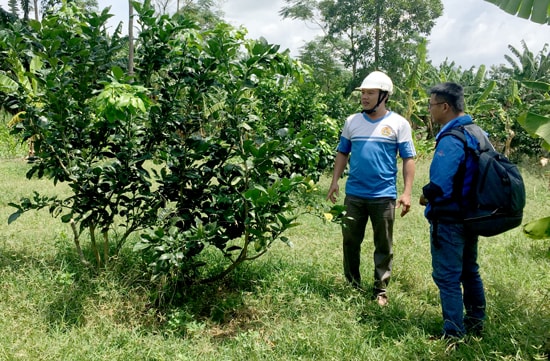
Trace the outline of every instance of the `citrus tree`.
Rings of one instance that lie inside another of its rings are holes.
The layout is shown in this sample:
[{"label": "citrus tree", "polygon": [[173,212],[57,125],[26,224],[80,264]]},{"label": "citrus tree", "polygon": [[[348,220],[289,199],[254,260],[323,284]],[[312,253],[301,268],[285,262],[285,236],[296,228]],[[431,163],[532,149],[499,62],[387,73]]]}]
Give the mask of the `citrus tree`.
[{"label": "citrus tree", "polygon": [[[290,242],[283,235],[288,228],[296,226],[298,196],[312,191],[312,186],[328,163],[324,158],[328,153],[325,140],[332,135],[336,142],[337,134],[330,119],[322,115],[323,107],[319,106],[316,92],[308,90],[300,80],[309,74],[286,53],[279,52],[279,47],[262,40],[247,40],[245,31],[222,23],[205,30],[182,15],[158,17],[149,7],[136,5],[141,28],[136,48],[136,76],[151,92],[155,103],[149,114],[149,136],[147,144],[158,166],[153,173],[159,185],[159,193],[166,205],[156,227],[142,237],[135,249],[143,252],[153,276],[170,275],[173,281],[198,282],[209,282],[224,276],[244,261],[252,260],[267,252],[274,241]],[[200,254],[207,249],[217,251],[227,266],[220,273],[200,275],[200,266],[206,265]]]},{"label": "citrus tree", "polygon": [[[40,22],[32,20],[25,24],[15,24],[10,33],[5,33],[8,46],[8,71],[3,74],[4,84],[12,84],[11,88],[4,88],[4,92],[10,92],[17,101],[13,106],[20,110],[21,126],[14,129],[25,140],[32,137],[35,141],[35,151],[40,160],[32,165],[26,177],[50,178],[54,184],[67,183],[72,191],[68,197],[34,195],[11,205],[17,209],[8,222],[16,220],[23,212],[33,209],[48,208],[51,214],[70,224],[74,233],[74,242],[82,261],[86,261],[80,245],[80,235],[84,230],[88,230],[96,263],[100,265],[109,258],[109,231],[118,217],[122,217],[125,230],[119,238],[117,248],[151,216],[150,205],[154,196],[149,190],[150,185],[142,166],[146,157],[139,148],[139,136],[144,130],[140,121],[149,101],[146,89],[117,83],[115,76],[123,73],[115,67],[121,61],[117,56],[124,43],[117,33],[111,36],[106,33],[106,22],[110,16],[106,11],[99,13],[85,11],[75,6],[64,6],[55,14],[50,14]],[[103,250],[96,244],[96,235],[102,235]],[[25,51],[15,52],[19,44],[25,44]],[[21,76],[24,64],[31,67]]]},{"label": "citrus tree", "polygon": [[[11,204],[16,210],[8,221],[13,222],[26,211],[45,208],[72,226],[76,248],[83,262],[88,262],[81,241],[87,234],[96,265],[104,265],[112,254],[120,251],[131,234],[142,235],[133,248],[142,254],[153,278],[165,280],[166,288],[182,281],[207,282],[225,276],[242,262],[255,259],[265,253],[276,240],[288,243],[284,231],[297,225],[297,203],[314,191],[314,182],[329,163],[325,158],[337,140],[337,128],[319,104],[316,90],[303,85],[302,80],[310,74],[277,46],[262,40],[248,40],[244,29],[235,29],[222,22],[208,28],[181,14],[157,16],[150,2],[134,3],[140,30],[136,45],[135,70],[132,77],[127,76],[123,38],[105,33],[106,12],[95,14],[74,6],[64,6],[55,14],[48,14],[41,23],[30,21],[29,33],[11,31],[5,35],[14,44],[32,44],[2,77],[7,85],[0,89],[18,99],[33,97],[33,101],[21,101],[16,106],[24,112],[18,132],[25,139],[36,135],[36,151],[39,161],[31,166],[28,177],[49,178],[55,183],[68,183],[71,193],[67,196],[47,196],[36,193]],[[26,71],[26,78],[38,85],[32,95],[14,71],[16,65],[29,63],[24,56],[40,60],[41,71]],[[204,253],[221,255],[214,266]]]}]

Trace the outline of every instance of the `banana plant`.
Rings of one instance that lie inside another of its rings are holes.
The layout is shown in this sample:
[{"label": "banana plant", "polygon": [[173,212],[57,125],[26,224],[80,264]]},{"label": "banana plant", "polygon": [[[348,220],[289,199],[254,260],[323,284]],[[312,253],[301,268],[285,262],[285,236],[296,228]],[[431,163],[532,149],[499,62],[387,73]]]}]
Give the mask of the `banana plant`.
[{"label": "banana plant", "polygon": [[534,22],[542,24],[550,24],[550,0],[485,0],[485,1],[496,5],[506,12],[524,19],[529,19]]},{"label": "banana plant", "polygon": [[[29,65],[29,70],[27,71],[17,54],[14,50],[10,50],[8,56],[8,61],[11,65],[12,77],[5,73],[0,73],[0,91],[9,94],[14,94],[20,89],[24,96],[21,103],[36,107],[40,107],[40,103],[39,98],[41,91],[39,84],[36,79],[35,75],[43,69],[43,63],[39,56],[32,56]],[[21,110],[13,116],[7,124],[10,128],[22,123],[25,117],[25,111]],[[34,159],[34,143],[37,138],[37,134],[31,134],[28,138],[29,147],[28,160]]]},{"label": "banana plant", "polygon": [[[529,110],[522,115],[518,120],[518,121],[527,132],[532,136],[538,138],[542,138],[544,142],[543,147],[548,150],[550,150],[550,116],[547,114],[540,114],[535,110]],[[521,83],[531,89],[541,91],[546,94],[546,100],[542,101],[543,107],[546,105],[547,112],[550,105],[548,98],[550,94],[550,83],[531,81],[525,81]],[[544,108],[539,110],[544,111]]]},{"label": "banana plant", "polygon": [[[534,138],[543,138],[543,147],[548,150],[550,150],[550,116],[538,114],[530,110],[521,115],[518,121],[527,132]],[[535,239],[550,238],[550,217],[546,217],[525,224],[523,228],[524,233],[531,238]],[[547,94],[546,99],[550,93],[550,83],[538,82],[523,82],[524,85],[532,89],[541,90]],[[547,107],[542,106],[541,108],[548,110],[549,101],[546,100],[542,102]]]},{"label": "banana plant", "polygon": [[0,74],[0,92],[8,93],[8,94],[12,93],[16,91],[18,87],[18,83],[5,74],[1,73]]}]

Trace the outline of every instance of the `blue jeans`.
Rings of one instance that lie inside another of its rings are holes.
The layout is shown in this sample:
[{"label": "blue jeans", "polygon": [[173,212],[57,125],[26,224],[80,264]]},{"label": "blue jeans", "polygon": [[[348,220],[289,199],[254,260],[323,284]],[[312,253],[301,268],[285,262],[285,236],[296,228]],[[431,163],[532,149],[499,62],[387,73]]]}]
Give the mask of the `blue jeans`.
[{"label": "blue jeans", "polygon": [[443,329],[445,335],[461,337],[467,332],[482,328],[482,323],[485,317],[486,300],[477,262],[478,248],[478,237],[465,234],[463,224],[454,224],[438,223],[430,221],[432,265],[433,270],[432,277],[439,289],[444,322]]},{"label": "blue jeans", "polygon": [[343,257],[344,275],[351,284],[357,287],[361,287],[360,263],[361,245],[364,239],[367,222],[371,220],[374,242],[374,275],[373,296],[385,294],[391,276],[393,256],[393,227],[395,215],[395,200],[390,198],[370,199],[364,199],[352,196],[346,195],[344,202],[346,209],[346,217],[351,217],[345,219],[342,230],[343,238]]}]

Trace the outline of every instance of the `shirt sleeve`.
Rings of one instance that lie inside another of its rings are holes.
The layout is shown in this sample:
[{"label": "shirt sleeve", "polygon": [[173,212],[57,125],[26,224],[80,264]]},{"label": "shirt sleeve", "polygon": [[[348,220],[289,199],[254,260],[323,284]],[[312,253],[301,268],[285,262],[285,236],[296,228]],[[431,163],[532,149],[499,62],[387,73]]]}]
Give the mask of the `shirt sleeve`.
[{"label": "shirt sleeve", "polygon": [[442,190],[442,196],[433,201],[438,202],[451,198],[453,191],[453,180],[459,169],[461,162],[465,159],[464,146],[461,140],[453,136],[446,136],[441,139],[436,149],[430,168],[430,182]]},{"label": "shirt sleeve", "polygon": [[349,130],[350,121],[351,117],[348,117],[348,118],[344,124],[344,126],[341,134],[339,143],[337,149],[337,151],[345,154],[349,154],[351,151],[352,146],[351,137]]},{"label": "shirt sleeve", "polygon": [[400,157],[405,159],[408,158],[412,158],[416,156],[416,152],[412,136],[412,131],[410,126],[407,120],[403,118],[403,122],[401,128],[398,133],[398,137],[397,140],[399,153]]},{"label": "shirt sleeve", "polygon": [[352,147],[351,140],[350,140],[342,136],[340,137],[340,141],[337,148],[337,151],[345,154],[349,154],[351,151],[351,145]]}]

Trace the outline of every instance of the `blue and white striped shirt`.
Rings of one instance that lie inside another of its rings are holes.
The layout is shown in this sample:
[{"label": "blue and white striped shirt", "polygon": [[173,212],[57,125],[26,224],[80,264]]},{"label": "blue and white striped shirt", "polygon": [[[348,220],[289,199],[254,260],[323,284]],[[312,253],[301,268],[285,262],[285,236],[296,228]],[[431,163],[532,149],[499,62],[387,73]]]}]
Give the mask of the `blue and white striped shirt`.
[{"label": "blue and white striped shirt", "polygon": [[402,158],[411,158],[416,156],[410,125],[407,120],[398,114],[389,111],[382,118],[372,119],[364,113],[356,113],[347,118],[342,132],[337,150],[345,154],[350,154],[350,170],[346,186],[346,194],[366,199],[389,197],[395,199],[397,198],[396,180],[397,172],[397,154]]}]

